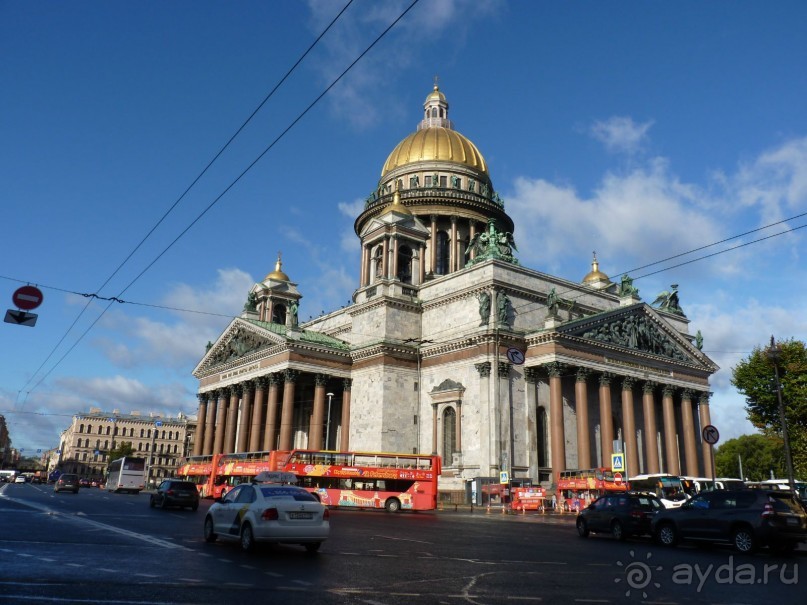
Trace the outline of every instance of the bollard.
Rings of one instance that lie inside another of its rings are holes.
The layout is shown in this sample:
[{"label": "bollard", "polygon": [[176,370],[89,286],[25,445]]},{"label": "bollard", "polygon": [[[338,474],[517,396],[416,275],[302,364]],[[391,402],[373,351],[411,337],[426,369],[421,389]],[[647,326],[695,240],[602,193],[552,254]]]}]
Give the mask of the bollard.
[{"label": "bollard", "polygon": [[526,505],[523,505],[522,508],[522,514],[525,515],[526,513]]},{"label": "bollard", "polygon": [[490,503],[488,501],[486,513],[489,514],[491,513]]}]

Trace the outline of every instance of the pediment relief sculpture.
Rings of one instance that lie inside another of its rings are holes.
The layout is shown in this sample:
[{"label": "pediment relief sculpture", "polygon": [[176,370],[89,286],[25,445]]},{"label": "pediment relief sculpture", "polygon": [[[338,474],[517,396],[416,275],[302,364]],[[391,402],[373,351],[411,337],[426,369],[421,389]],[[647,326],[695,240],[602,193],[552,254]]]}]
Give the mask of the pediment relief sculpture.
[{"label": "pediment relief sculpture", "polygon": [[636,350],[666,357],[679,361],[691,361],[690,356],[685,353],[678,344],[663,331],[659,329],[651,319],[647,317],[632,315],[604,323],[588,330],[580,335],[584,338],[617,345]]},{"label": "pediment relief sculpture", "polygon": [[225,363],[244,356],[248,354],[275,343],[252,332],[246,330],[241,327],[237,327],[233,331],[229,340],[212,351],[208,360],[208,365],[216,365]]}]

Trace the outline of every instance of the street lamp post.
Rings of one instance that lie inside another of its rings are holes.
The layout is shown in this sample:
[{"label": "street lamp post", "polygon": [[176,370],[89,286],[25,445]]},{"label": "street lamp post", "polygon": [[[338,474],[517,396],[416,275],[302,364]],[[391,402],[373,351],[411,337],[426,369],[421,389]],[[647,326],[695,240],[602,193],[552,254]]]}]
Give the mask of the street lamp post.
[{"label": "street lamp post", "polygon": [[326,430],[325,449],[329,449],[329,437],[331,417],[331,409],[332,399],[335,394],[330,392],[326,394],[328,398],[327,418],[326,425]]},{"label": "street lamp post", "polygon": [[789,484],[791,492],[795,492],[795,483],[791,452],[787,428],[785,409],[783,402],[782,393],[778,369],[778,362],[781,355],[781,347],[776,344],[773,336],[771,336],[771,342],[767,352],[767,356],[772,363],[774,368],[775,383],[778,401],[779,415],[782,432],[785,458]]}]

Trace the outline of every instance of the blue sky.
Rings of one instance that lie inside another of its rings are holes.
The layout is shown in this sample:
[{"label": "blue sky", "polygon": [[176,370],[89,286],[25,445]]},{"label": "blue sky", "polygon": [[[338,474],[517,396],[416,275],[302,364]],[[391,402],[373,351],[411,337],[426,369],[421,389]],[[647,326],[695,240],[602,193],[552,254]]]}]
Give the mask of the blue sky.
[{"label": "blue sky", "polygon": [[[0,294],[11,309],[11,293],[24,282],[38,283],[45,297],[35,329],[3,324],[0,402],[14,445],[29,454],[55,446],[74,413],[90,409],[195,414],[197,384],[191,374],[207,343],[241,310],[249,287],[273,269],[277,251],[283,250],[284,269],[300,287],[302,320],[345,306],[358,282],[359,254],[352,223],[363,200],[375,187],[386,156],[415,127],[436,74],[449,102],[455,127],[479,146],[514,224],[521,264],[578,282],[590,269],[592,250],[613,280],[629,270],[646,303],[675,282],[693,333],[702,330],[705,350],[722,368],[712,379],[712,419],[725,439],[753,431],[730,381],[731,367],[771,337],[807,339],[803,217],[643,270],[634,269],[807,212],[806,4],[802,2],[562,2],[422,0],[321,100],[168,250],[164,251],[410,3],[356,0],[225,152],[122,268],[108,279],[343,6],[343,1],[0,2],[0,190],[5,254],[0,257]],[[678,267],[672,265],[791,229],[798,230]],[[91,293],[143,304],[111,304],[82,296]]]}]

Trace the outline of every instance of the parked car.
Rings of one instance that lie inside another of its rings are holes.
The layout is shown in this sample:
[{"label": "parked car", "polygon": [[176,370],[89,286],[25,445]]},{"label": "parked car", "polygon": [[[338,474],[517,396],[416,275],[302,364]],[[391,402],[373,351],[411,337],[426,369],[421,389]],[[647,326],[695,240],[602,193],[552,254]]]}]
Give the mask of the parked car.
[{"label": "parked car", "polygon": [[682,540],[731,543],[738,552],[749,553],[764,545],[785,552],[793,550],[798,543],[807,541],[807,510],[802,502],[790,492],[758,489],[745,489],[736,491],[714,491],[701,493],[689,501],[680,508],[662,511],[652,519],[653,532],[657,542],[672,547]]},{"label": "parked car", "polygon": [[20,475],[16,477],[14,481],[16,483],[26,483],[26,479],[24,476]]},{"label": "parked car", "polygon": [[240,541],[241,548],[246,551],[252,550],[257,542],[296,544],[303,545],[309,553],[317,552],[323,541],[328,538],[330,530],[328,509],[314,496],[304,489],[283,482],[297,479],[290,473],[260,473],[256,480],[275,481],[270,483],[239,484],[211,506],[204,520],[204,537],[207,542],[213,542],[219,537]]},{"label": "parked car", "polygon": [[150,506],[164,509],[170,506],[184,507],[188,507],[195,511],[199,508],[199,493],[195,484],[191,482],[171,479],[167,479],[160,483],[155,492],[150,495]]},{"label": "parked car", "polygon": [[86,478],[81,478],[80,481],[80,486],[83,487],[90,487],[90,480]]},{"label": "parked car", "polygon": [[78,493],[80,485],[78,475],[74,474],[62,473],[54,484],[54,492],[57,493],[63,491],[71,491],[76,494]]},{"label": "parked car", "polygon": [[659,511],[664,510],[664,506],[659,498],[653,494],[643,493],[626,492],[601,496],[577,515],[576,526],[578,533],[581,537],[587,537],[590,532],[597,533],[610,533],[616,540],[622,540],[631,535],[652,535],[651,518]]}]

